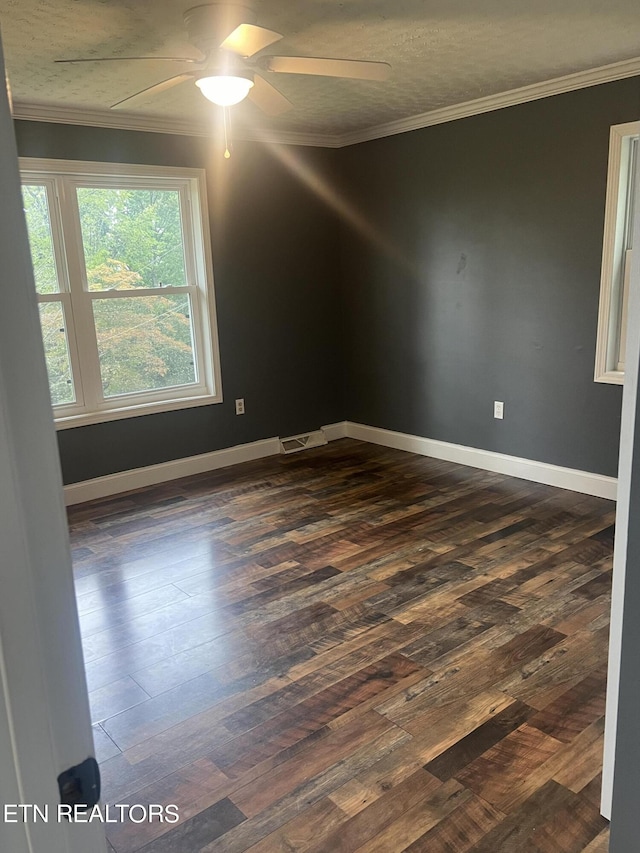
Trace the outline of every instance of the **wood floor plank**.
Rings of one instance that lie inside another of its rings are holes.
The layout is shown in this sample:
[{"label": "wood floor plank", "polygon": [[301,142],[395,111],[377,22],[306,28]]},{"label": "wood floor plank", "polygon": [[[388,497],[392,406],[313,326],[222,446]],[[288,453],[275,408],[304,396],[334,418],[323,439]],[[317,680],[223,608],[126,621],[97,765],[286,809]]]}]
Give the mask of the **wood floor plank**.
[{"label": "wood floor plank", "polygon": [[129,676],[121,679],[90,693],[89,698],[92,722],[100,722],[149,699],[149,694]]},{"label": "wood floor plank", "polygon": [[413,808],[427,801],[442,787],[436,778],[420,769],[386,793],[372,804],[336,828],[333,833],[325,835],[309,848],[309,853],[322,853],[323,849],[329,849],[337,853],[350,853],[366,844]]},{"label": "wood floor plank", "polygon": [[539,786],[532,778],[534,769],[543,765],[560,751],[561,743],[525,723],[504,738],[457,773],[456,778],[466,786],[492,805],[506,813],[513,811]]},{"label": "wood floor plank", "polygon": [[221,843],[214,842],[203,849],[203,853],[240,853],[299,814],[302,803],[306,807],[314,804],[345,783],[352,774],[357,774],[383,758],[408,740],[408,735],[393,727],[374,740],[366,744],[352,753],[349,762],[339,761],[319,775],[311,778],[260,813],[232,830],[226,835]]},{"label": "wood floor plank", "polygon": [[452,779],[440,786],[434,793],[403,813],[398,819],[380,831],[369,841],[357,849],[358,853],[394,853],[399,850],[404,850],[472,796],[471,792]]},{"label": "wood floor plank", "polygon": [[116,853],[341,853],[605,853],[608,835],[599,807],[614,511],[612,502],[351,440],[342,440],[304,453],[260,460],[69,508],[69,519],[88,678],[97,725],[93,727],[106,801],[177,803],[181,817],[178,826],[124,823],[107,829]]},{"label": "wood floor plank", "polygon": [[503,814],[478,797],[474,795],[457,806],[450,814],[421,836],[405,849],[405,853],[465,853],[505,818]]},{"label": "wood floor plank", "polygon": [[99,724],[93,724],[92,729],[93,739],[96,759],[101,765],[109,760],[121,754],[121,751],[106,733]]},{"label": "wood floor plank", "polygon": [[[193,804],[202,800],[205,795],[211,795],[209,808],[217,807],[227,814],[234,811],[227,806],[226,789],[228,780],[209,759],[202,758],[173,773],[163,777],[154,784],[136,793],[135,802],[154,803],[164,806],[171,805],[179,810],[181,826],[207,809],[200,808],[193,811]],[[109,827],[109,837],[119,853],[130,853],[172,831],[172,825],[156,820],[138,824],[127,819]]]},{"label": "wood floor plank", "polygon": [[235,777],[266,758],[312,733],[352,708],[360,706],[368,699],[374,697],[401,678],[417,671],[418,667],[406,658],[396,655],[385,659],[335,684],[323,691],[251,728],[246,733],[230,740],[212,753],[215,763],[229,775]]},{"label": "wood floor plank", "polygon": [[559,644],[545,655],[525,665],[507,677],[500,685],[503,690],[527,703],[543,690],[565,684],[569,687],[575,678],[585,678],[606,661],[607,653],[608,628],[593,632],[581,631]]},{"label": "wood floor plank", "polygon": [[595,810],[591,804],[578,798],[574,798],[540,826],[536,827],[535,835],[533,839],[534,848],[542,853],[581,853],[588,844],[607,827],[608,822]]},{"label": "wood floor plank", "polygon": [[564,639],[564,635],[542,626],[535,626],[495,649],[481,648],[460,658],[457,665],[435,670],[434,674],[404,695],[381,705],[380,710],[400,725],[410,724],[413,718],[431,707],[448,705],[460,700],[470,692],[480,692],[495,686],[505,679],[511,672],[517,671],[530,660],[539,659],[543,653]]},{"label": "wood floor plank", "polygon": [[601,718],[589,726],[564,747],[555,757],[553,778],[561,784],[575,792],[581,791],[591,780],[599,774],[602,764],[602,755],[604,743],[604,719]]},{"label": "wood floor plank", "polygon": [[213,705],[225,695],[224,689],[216,679],[207,673],[175,689],[148,699],[113,716],[102,723],[105,730],[118,746],[123,750],[147,739],[155,734],[167,730],[182,720],[186,719]]},{"label": "wood floor plank", "polygon": [[[77,596],[80,618],[80,624],[83,637],[88,637],[101,631],[108,630],[127,623],[129,619],[161,608],[187,598],[187,594],[174,585],[170,584],[127,599],[118,604],[106,605],[92,608],[89,602],[85,601],[83,610],[82,596]],[[99,604],[100,596],[96,595],[92,600],[94,605]]]},{"label": "wood floor plank", "polygon": [[[602,783],[602,772],[598,772],[585,786],[578,789],[582,798],[586,800],[599,811],[601,805]],[[573,790],[576,790],[577,786],[574,786]]]},{"label": "wood floor plank", "polygon": [[443,782],[455,776],[469,764],[499,742],[529,719],[533,713],[532,709],[522,703],[515,701],[497,714],[426,765],[425,768]]},{"label": "wood floor plank", "polygon": [[351,725],[342,727],[332,732],[326,737],[316,741],[312,739],[306,748],[285,763],[241,788],[232,795],[232,799],[247,816],[253,817],[270,805],[289,793],[311,776],[314,776],[335,764],[340,760],[346,759],[360,746],[371,741],[394,728],[389,722],[372,711],[364,714]]},{"label": "wood floor plank", "polygon": [[609,853],[609,830],[608,828],[604,830],[584,848],[583,853]]},{"label": "wood floor plank", "polygon": [[523,850],[531,851],[532,839],[537,827],[573,801],[573,794],[552,780],[539,788],[516,809],[492,828],[469,849],[469,853],[519,853]]},{"label": "wood floor plank", "polygon": [[185,853],[185,851],[197,851],[212,840],[223,836],[230,830],[243,822],[246,818],[239,809],[229,800],[222,800],[189,820],[182,823],[159,838],[145,846],[146,853]]},{"label": "wood floor plank", "polygon": [[603,664],[599,669],[574,685],[536,714],[529,721],[530,725],[563,742],[570,742],[588,726],[604,715],[605,708],[606,668]]},{"label": "wood floor plank", "polygon": [[301,853],[308,850],[318,837],[325,837],[331,834],[332,830],[346,819],[345,813],[329,798],[325,798],[309,808],[257,843],[249,848],[249,853],[282,853],[282,851]]}]

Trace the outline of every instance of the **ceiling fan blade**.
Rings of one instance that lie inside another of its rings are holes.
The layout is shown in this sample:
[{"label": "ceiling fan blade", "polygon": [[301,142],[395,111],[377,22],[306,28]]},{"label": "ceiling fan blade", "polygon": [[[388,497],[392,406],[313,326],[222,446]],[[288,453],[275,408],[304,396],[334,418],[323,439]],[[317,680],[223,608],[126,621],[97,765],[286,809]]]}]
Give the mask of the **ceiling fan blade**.
[{"label": "ceiling fan blade", "polygon": [[103,57],[87,58],[65,59],[54,60],[54,63],[59,64],[81,63],[94,62],[100,62],[139,61],[165,61],[185,63],[197,63],[203,61],[192,58],[182,57],[134,56],[136,57]]},{"label": "ceiling fan blade", "polygon": [[303,74],[380,81],[387,79],[391,69],[390,65],[385,62],[307,57],[283,56],[270,56],[265,58],[264,65],[267,70],[280,73]]},{"label": "ceiling fan blade", "polygon": [[111,109],[117,109],[130,104],[130,102],[139,97],[158,94],[183,83],[189,80],[193,80],[196,75],[189,73],[184,73],[172,77],[139,91],[134,94],[123,99],[111,105]]},{"label": "ceiling fan blade", "polygon": [[230,51],[239,55],[245,58],[250,57],[272,44],[282,39],[283,35],[274,31],[269,30],[259,26],[243,23],[236,27],[226,39],[219,45],[222,49]]},{"label": "ceiling fan blade", "polygon": [[277,115],[289,110],[293,106],[289,100],[273,86],[260,76],[256,74],[254,78],[254,86],[250,91],[248,97],[264,112],[269,115]]}]

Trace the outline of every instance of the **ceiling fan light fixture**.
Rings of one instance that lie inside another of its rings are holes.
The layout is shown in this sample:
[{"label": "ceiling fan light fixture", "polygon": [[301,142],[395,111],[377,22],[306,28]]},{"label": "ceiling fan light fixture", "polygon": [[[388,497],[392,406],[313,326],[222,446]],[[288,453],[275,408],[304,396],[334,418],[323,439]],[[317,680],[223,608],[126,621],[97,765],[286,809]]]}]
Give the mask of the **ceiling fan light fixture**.
[{"label": "ceiling fan light fixture", "polygon": [[226,107],[240,103],[249,93],[254,84],[253,80],[248,77],[236,75],[214,75],[196,79],[196,84],[206,98],[219,106]]}]

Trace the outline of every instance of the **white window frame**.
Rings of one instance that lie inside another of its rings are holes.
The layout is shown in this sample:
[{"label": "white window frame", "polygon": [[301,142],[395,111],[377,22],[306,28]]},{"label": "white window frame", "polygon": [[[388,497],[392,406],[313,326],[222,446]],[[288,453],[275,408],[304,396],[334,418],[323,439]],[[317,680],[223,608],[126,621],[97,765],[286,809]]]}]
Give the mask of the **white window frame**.
[{"label": "white window frame", "polygon": [[[45,185],[48,197],[53,246],[60,292],[49,294],[37,294],[39,303],[58,302],[64,306],[70,359],[76,398],[74,403],[53,406],[56,428],[60,429],[222,402],[219,348],[206,189],[206,172],[201,169],[29,158],[20,158],[22,183]],[[92,304],[97,299],[151,296],[151,289],[124,291],[100,291],[88,289],[76,191],[77,187],[162,189],[180,192],[183,241],[185,250],[186,286],[160,288],[163,295],[186,294],[190,295],[196,375],[195,383],[147,392],[123,394],[107,398],[103,396]]]},{"label": "white window frame", "polygon": [[631,178],[633,171],[631,156],[633,141],[640,133],[640,121],[611,126],[610,135],[600,293],[594,379],[598,383],[623,384],[626,337],[628,282],[631,257],[631,249],[625,250],[624,242],[628,231],[628,213],[631,195]]}]

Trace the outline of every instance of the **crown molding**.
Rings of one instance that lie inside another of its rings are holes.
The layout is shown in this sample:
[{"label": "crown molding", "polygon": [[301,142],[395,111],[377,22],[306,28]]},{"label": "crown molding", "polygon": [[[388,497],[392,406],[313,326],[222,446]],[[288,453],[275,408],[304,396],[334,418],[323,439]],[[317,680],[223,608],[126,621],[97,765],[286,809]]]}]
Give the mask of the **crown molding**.
[{"label": "crown molding", "polygon": [[252,129],[234,126],[234,135],[241,141],[255,141],[267,144],[273,144],[296,145],[327,148],[337,148],[342,147],[341,137],[337,135],[327,134],[261,130],[257,128]]},{"label": "crown molding", "polygon": [[212,127],[200,122],[188,122],[174,119],[101,110],[94,110],[31,102],[13,101],[13,120],[24,120],[98,127],[194,136],[210,136]]},{"label": "crown molding", "polygon": [[[113,129],[128,130],[200,137],[211,137],[214,127],[213,123],[177,120],[165,117],[117,112],[109,110],[93,110],[32,102],[13,101],[13,120],[21,120],[68,124]],[[261,142],[322,147],[339,147],[340,143],[339,137],[333,135],[244,129],[238,127],[236,135],[238,139]]]},{"label": "crown molding", "polygon": [[339,147],[343,147],[407,132],[524,103],[605,83],[640,75],[640,56],[631,59],[598,67],[458,104],[427,112],[403,119],[344,134],[339,137]]},{"label": "crown molding", "polygon": [[[630,59],[579,72],[477,99],[344,134],[322,134],[237,128],[237,139],[274,144],[281,144],[333,148],[339,148],[416,130],[584,88],[640,75],[640,56]],[[13,107],[13,119],[91,126],[105,128],[205,137],[212,134],[212,125],[204,122],[190,122],[163,117],[116,112],[109,110],[88,110],[38,103],[15,101]]]}]

